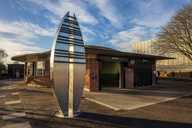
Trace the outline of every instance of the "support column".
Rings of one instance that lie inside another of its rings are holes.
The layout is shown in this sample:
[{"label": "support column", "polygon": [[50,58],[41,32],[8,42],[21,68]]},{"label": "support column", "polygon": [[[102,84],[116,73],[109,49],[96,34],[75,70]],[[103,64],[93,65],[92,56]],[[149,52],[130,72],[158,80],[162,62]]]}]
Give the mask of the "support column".
[{"label": "support column", "polygon": [[134,70],[133,66],[129,66],[125,68],[125,88],[134,88]]},{"label": "support column", "polygon": [[152,65],[152,85],[156,85],[156,76],[155,71],[156,73],[156,61],[154,61]]},{"label": "support column", "polygon": [[29,62],[25,62],[24,69],[24,81],[27,82],[28,72],[28,65],[27,67],[28,63]]},{"label": "support column", "polygon": [[100,66],[99,62],[100,63],[96,58],[94,55],[94,58],[92,57],[88,59],[87,60],[86,68],[85,83],[85,90],[90,91],[99,91],[99,64]]},{"label": "support column", "polygon": [[124,74],[125,76],[124,71],[124,66],[121,62],[119,72],[119,88],[124,88]]}]

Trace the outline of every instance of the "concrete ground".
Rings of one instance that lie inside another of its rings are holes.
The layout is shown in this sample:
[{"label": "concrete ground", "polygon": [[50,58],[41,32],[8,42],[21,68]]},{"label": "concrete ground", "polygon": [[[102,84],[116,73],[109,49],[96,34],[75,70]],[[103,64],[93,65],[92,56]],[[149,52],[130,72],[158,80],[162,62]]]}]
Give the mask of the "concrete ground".
[{"label": "concrete ground", "polygon": [[[27,87],[19,82],[8,82],[0,83],[0,128],[64,128],[120,128],[118,127],[127,128],[147,128],[151,127],[162,128],[192,128],[192,95],[186,96],[182,96],[186,94],[188,95],[191,91],[192,83],[167,81],[161,81],[159,85],[152,87],[141,88],[134,90],[121,90],[119,91],[110,89],[105,91],[101,93],[113,95],[111,93],[115,93],[114,95],[124,95],[132,98],[134,96],[149,100],[148,94],[153,100],[153,95],[156,99],[157,96],[164,97],[178,97],[172,100],[153,104],[128,110],[122,110],[116,111],[112,109],[96,103],[86,99],[87,97],[87,93],[83,99],[82,97],[81,110],[81,114],[79,117],[72,119],[61,119],[54,116],[58,110],[56,106],[56,101],[52,93],[51,89],[45,88],[41,88]],[[103,97],[106,98],[111,98],[109,97]],[[178,94],[176,93],[181,92]]]},{"label": "concrete ground", "polygon": [[185,96],[192,95],[192,86],[189,85],[192,83],[188,82],[183,84],[182,82],[178,82],[172,85],[171,83],[165,81],[161,81],[157,86],[151,86],[134,89],[128,89],[110,88],[106,88],[101,92],[92,92],[84,93],[86,98],[86,99],[99,104],[110,108],[114,110],[131,110],[138,109],[138,108],[156,104],[177,99],[178,98]]}]

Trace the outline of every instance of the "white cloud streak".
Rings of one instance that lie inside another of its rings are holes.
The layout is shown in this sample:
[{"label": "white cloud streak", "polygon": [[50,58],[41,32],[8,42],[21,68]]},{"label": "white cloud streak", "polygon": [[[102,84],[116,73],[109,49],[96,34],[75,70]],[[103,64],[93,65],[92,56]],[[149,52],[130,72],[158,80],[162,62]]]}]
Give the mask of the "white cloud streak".
[{"label": "white cloud streak", "polygon": [[12,56],[19,55],[27,53],[42,52],[46,50],[47,49],[41,48],[33,44],[27,44],[24,42],[17,42],[10,40],[6,38],[0,38],[0,48],[4,49],[8,54],[7,62],[9,63],[12,62],[11,59]]},{"label": "white cloud streak", "polygon": [[168,23],[168,22],[174,14],[175,14],[176,10],[175,8],[170,8],[167,10],[162,0],[151,0],[147,1],[143,1],[135,2],[138,12],[138,13],[132,21],[129,22],[134,24],[134,26],[130,29],[124,30],[119,32],[113,36],[112,37],[110,41],[112,45],[119,49],[127,51],[131,51],[131,47],[132,43],[136,42],[140,42],[146,40],[154,39],[159,31],[161,27]]},{"label": "white cloud streak", "polygon": [[133,22],[139,25],[143,25],[147,27],[154,27],[152,28],[164,26],[170,19],[175,13],[177,11],[173,8],[168,8],[170,9],[165,8],[164,2],[161,0],[150,0],[148,1],[143,1],[137,2],[137,5],[139,13],[138,17],[135,17],[133,20]]},{"label": "white cloud streak", "polygon": [[32,38],[38,36],[52,36],[54,32],[54,30],[52,27],[51,29],[45,28],[40,27],[38,24],[33,24],[29,22],[22,21],[10,22],[0,21],[0,32],[14,34],[18,36],[21,36],[27,38]]},{"label": "white cloud streak", "polygon": [[[88,24],[92,24],[94,25],[98,23],[97,19],[93,16],[87,11],[85,6],[82,5],[84,4],[78,3],[78,4],[74,1],[64,0],[60,0],[57,2],[58,1],[53,2],[52,0],[52,2],[48,0],[44,1],[46,0],[27,0],[33,3],[42,7],[47,10],[53,14],[58,17],[63,17],[64,14],[68,11],[69,11],[76,14],[80,20],[80,22],[86,23]],[[52,19],[54,18],[50,18],[53,20],[53,23],[56,21]]]},{"label": "white cloud streak", "polygon": [[143,39],[145,36],[147,32],[145,28],[140,26],[136,26],[132,28],[127,30],[121,31],[116,34],[112,36],[111,40],[109,42],[115,47],[121,50],[127,51],[131,51],[132,50],[131,47],[132,43],[137,42],[143,40]]},{"label": "white cloud streak", "polygon": [[83,36],[84,42],[87,43],[87,41],[88,41],[95,38],[97,36],[95,32],[93,30],[88,28],[88,27],[82,25],[81,28],[81,29]]},{"label": "white cloud streak", "polygon": [[[10,22],[0,21],[0,33],[1,35],[4,34],[4,37],[1,37],[0,40],[0,48],[5,49],[7,52],[9,56],[8,58],[8,62],[11,62],[10,59],[12,56],[20,54],[35,52],[41,52],[45,50],[45,49],[38,46],[36,42],[33,42],[34,39],[38,39],[40,37],[52,37],[54,32],[54,29],[52,28],[49,29],[45,28],[42,27],[37,24],[29,23],[31,22],[22,21],[18,21]],[[5,36],[6,35],[8,36]]]},{"label": "white cloud streak", "polygon": [[112,3],[110,0],[88,0],[86,1],[96,6],[99,10],[101,15],[103,16],[110,21],[113,26],[117,27],[121,27],[122,25],[122,18],[121,13],[117,11],[117,9]]}]

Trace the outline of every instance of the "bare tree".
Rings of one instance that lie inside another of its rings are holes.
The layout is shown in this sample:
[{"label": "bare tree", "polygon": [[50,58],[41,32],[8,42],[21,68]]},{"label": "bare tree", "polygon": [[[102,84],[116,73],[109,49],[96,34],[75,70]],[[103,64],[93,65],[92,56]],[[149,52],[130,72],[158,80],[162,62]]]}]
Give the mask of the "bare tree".
[{"label": "bare tree", "polygon": [[3,61],[3,59],[7,57],[9,55],[4,51],[6,50],[0,49],[0,80],[2,78],[2,74],[6,71],[6,66]]},{"label": "bare tree", "polygon": [[0,49],[0,63],[2,63],[4,58],[6,58],[8,55],[4,49]]},{"label": "bare tree", "polygon": [[160,52],[161,53],[180,53],[182,54],[191,60],[192,60],[192,4],[185,6],[183,9],[179,10],[176,14],[166,26],[161,29],[163,30],[159,33],[157,42],[154,44],[154,48]]}]

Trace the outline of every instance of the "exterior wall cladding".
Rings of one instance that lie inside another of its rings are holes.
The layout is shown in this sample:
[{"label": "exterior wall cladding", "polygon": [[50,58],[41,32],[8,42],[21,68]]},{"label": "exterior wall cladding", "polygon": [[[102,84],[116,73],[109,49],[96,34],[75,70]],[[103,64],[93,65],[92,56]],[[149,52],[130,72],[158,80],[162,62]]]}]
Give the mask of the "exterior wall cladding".
[{"label": "exterior wall cladding", "polygon": [[[170,59],[166,57],[138,54],[132,53],[122,52],[112,49],[104,47],[85,45],[86,59],[86,72],[84,78],[85,78],[84,89],[90,91],[99,91],[106,87],[125,88],[132,88],[140,86],[152,85],[155,84],[155,76],[153,72],[155,71],[155,64],[156,60],[161,59]],[[25,62],[25,79],[26,83],[33,83],[50,87],[52,86],[52,81],[50,78],[50,51],[47,52],[21,55],[13,57],[12,60],[20,61]],[[108,73],[108,74],[102,72],[106,72],[106,68]],[[112,71],[116,69],[118,71]]]}]

